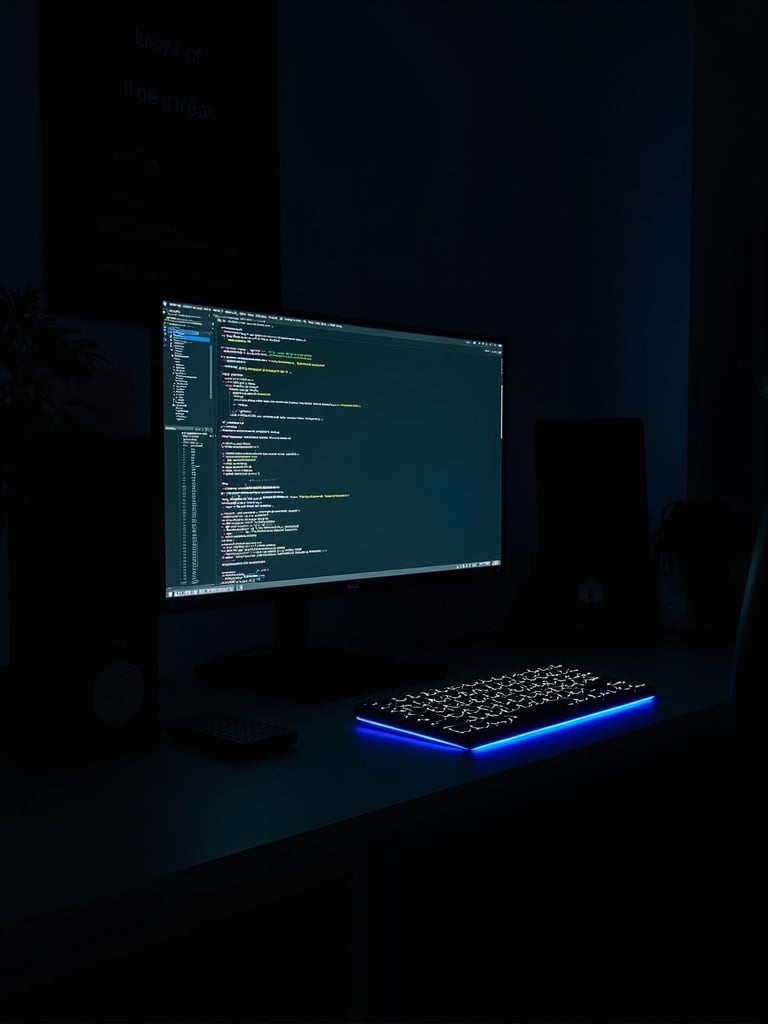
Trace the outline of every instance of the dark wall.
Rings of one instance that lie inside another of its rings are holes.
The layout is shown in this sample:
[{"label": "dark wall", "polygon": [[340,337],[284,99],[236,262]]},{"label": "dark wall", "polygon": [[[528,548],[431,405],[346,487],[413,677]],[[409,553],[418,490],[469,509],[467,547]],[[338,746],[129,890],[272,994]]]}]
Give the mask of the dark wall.
[{"label": "dark wall", "polygon": [[513,341],[507,419],[512,438],[510,539],[520,558],[530,545],[532,422],[537,415],[643,415],[647,425],[651,515],[654,520],[665,501],[682,496],[685,484],[689,282],[692,12],[688,2],[527,2],[434,0],[367,3],[288,0],[282,4],[281,97],[284,298],[295,307],[490,330],[506,335]]},{"label": "dark wall", "polygon": [[768,495],[768,70],[765,55],[768,42],[768,8],[759,0],[742,0],[727,4],[698,0],[696,24],[693,183],[692,289],[690,345],[690,437],[688,487],[691,498],[707,500],[724,497],[734,503],[757,509]]},{"label": "dark wall", "polygon": [[[690,255],[693,12],[690,0],[590,0],[586,4],[556,0],[433,0],[376,2],[279,0],[280,191],[283,301],[291,308],[506,334],[513,343],[506,412],[510,446],[507,536],[514,580],[524,578],[535,543],[533,421],[543,416],[636,415],[645,418],[651,526],[666,502],[682,497],[686,488]],[[34,4],[13,0],[2,8],[4,131],[15,160],[4,161],[1,206],[4,224],[0,279],[9,284],[42,279],[39,125]],[[87,322],[123,374],[122,404],[105,403],[129,430],[146,431],[149,422],[146,331],[107,319]]]}]

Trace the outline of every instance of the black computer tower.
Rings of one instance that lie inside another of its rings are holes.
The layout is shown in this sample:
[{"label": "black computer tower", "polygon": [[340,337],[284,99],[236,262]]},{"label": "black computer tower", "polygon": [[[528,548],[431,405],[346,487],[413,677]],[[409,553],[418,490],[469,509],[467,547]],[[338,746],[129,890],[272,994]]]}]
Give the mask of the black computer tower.
[{"label": "black computer tower", "polygon": [[658,622],[658,580],[648,513],[644,424],[639,417],[569,419],[545,419],[535,422],[537,545],[531,568],[531,590],[534,621],[543,637],[576,641],[636,640],[653,636]]}]

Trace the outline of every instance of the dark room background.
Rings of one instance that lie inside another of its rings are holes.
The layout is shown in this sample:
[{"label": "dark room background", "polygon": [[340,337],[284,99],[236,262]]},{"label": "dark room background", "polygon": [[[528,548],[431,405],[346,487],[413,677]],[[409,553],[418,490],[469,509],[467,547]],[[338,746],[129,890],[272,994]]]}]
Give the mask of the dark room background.
[{"label": "dark room background", "polygon": [[[696,4],[691,0],[321,0],[278,0],[279,283],[283,305],[317,313],[502,334],[511,341],[505,419],[510,438],[506,535],[511,565],[502,606],[526,577],[535,544],[533,423],[541,417],[641,416],[645,423],[650,530],[667,504],[691,496],[757,504],[764,494],[765,416],[755,383],[765,342],[765,129],[761,48],[765,18],[760,4]],[[42,283],[45,273],[36,4],[7,0],[0,11],[0,73],[3,81],[0,285]],[[140,433],[149,430],[149,372],[146,328],[108,318],[97,319],[71,314],[101,344],[114,364],[99,403],[114,430]],[[251,622],[231,615],[195,633],[198,644],[224,645],[250,630]],[[199,658],[201,650],[181,640],[189,624],[168,623],[163,648],[168,666]],[[378,606],[370,604],[338,628],[364,630]],[[4,584],[1,651],[7,659],[7,589]]]}]

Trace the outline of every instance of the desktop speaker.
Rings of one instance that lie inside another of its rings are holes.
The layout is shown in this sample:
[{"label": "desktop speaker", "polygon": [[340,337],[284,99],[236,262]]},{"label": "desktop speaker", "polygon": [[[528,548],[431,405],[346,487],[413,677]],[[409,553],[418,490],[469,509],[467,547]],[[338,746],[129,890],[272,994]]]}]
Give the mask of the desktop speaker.
[{"label": "desktop speaker", "polygon": [[48,444],[44,450],[30,456],[29,471],[13,506],[9,523],[9,574],[10,705],[14,708],[12,738],[35,754],[42,739],[48,749],[71,754],[117,751],[153,740],[157,727],[157,614],[153,582],[157,568],[150,481],[152,462],[149,438],[143,435],[107,435],[84,432]]},{"label": "desktop speaker", "polygon": [[658,579],[652,548],[647,502],[644,427],[641,418],[541,419],[534,426],[538,547],[532,563],[531,577],[535,622],[544,636],[566,639],[637,639],[653,633],[658,613]]}]

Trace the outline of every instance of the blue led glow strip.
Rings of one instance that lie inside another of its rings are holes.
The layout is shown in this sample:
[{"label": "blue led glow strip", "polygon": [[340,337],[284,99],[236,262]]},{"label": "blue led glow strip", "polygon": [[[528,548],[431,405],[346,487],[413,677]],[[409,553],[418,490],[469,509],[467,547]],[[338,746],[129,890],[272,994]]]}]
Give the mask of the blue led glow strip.
[{"label": "blue led glow strip", "polygon": [[545,726],[523,733],[497,740],[472,748],[473,752],[486,751],[492,748],[538,736],[585,723],[595,719],[619,713],[650,703],[654,700],[654,696],[649,696],[627,704],[600,710],[575,718]]},{"label": "blue led glow strip", "polygon": [[378,722],[358,716],[357,721],[376,728],[390,731],[401,736],[410,737],[473,752],[482,752],[550,733],[614,714],[624,712],[651,703],[656,698],[652,695],[629,703],[588,713],[575,718],[540,727],[526,732],[502,738],[471,748],[464,745],[385,723]]},{"label": "blue led glow strip", "polygon": [[394,733],[402,737],[412,737],[421,740],[426,740],[430,742],[462,750],[467,750],[467,746],[406,729],[401,727],[379,722],[358,716],[356,716],[356,720],[361,723],[372,726],[379,730],[386,730]]}]

